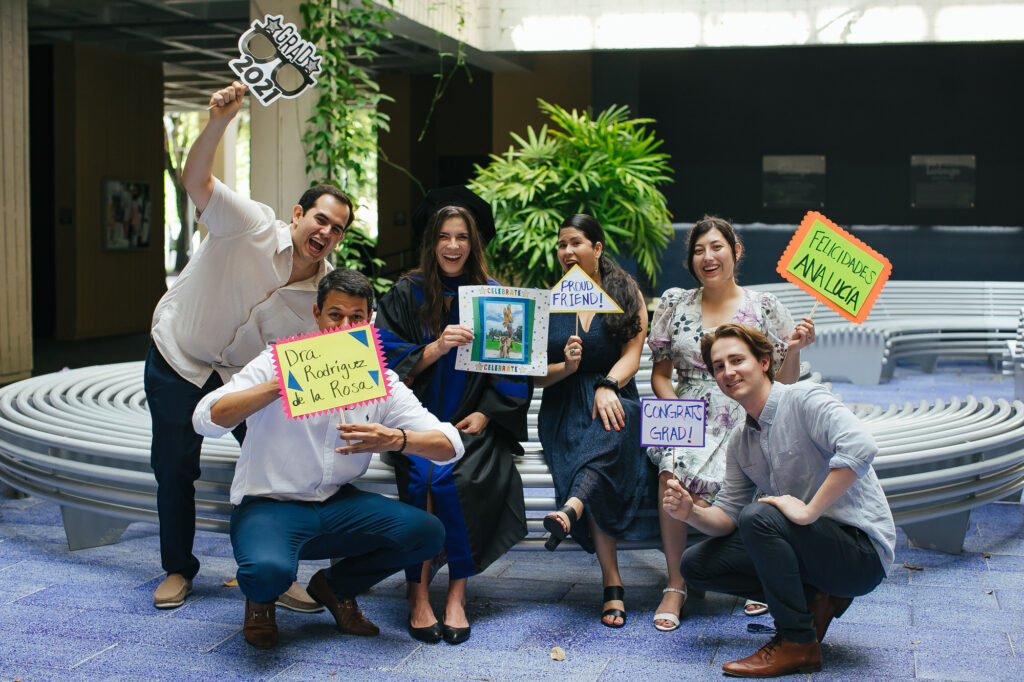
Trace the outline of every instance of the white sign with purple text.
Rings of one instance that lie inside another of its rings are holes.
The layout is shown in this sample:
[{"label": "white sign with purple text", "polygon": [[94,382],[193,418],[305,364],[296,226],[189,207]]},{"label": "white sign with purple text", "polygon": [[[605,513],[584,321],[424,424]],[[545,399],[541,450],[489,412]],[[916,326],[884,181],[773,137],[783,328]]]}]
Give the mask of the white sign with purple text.
[{"label": "white sign with purple text", "polygon": [[641,401],[642,414],[641,431],[641,445],[655,447],[691,447],[702,448],[705,444],[705,402],[701,400],[644,398]]}]

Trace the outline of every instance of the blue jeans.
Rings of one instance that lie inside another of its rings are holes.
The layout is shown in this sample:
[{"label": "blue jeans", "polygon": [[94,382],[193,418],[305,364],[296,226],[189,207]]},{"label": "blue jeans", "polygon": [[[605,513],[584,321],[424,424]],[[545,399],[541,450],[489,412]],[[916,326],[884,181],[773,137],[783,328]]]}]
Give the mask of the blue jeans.
[{"label": "blue jeans", "polygon": [[766,603],[774,619],[777,631],[790,642],[810,642],[816,639],[812,615],[807,608],[808,600],[819,590],[839,597],[855,597],[869,593],[885,578],[885,572],[877,552],[866,534],[852,526],[844,525],[823,516],[805,527],[792,523],[775,506],[755,501],[741,510],[736,531],[727,536],[711,538],[687,549],[682,558],[681,570],[686,581],[692,588],[725,593]]},{"label": "blue jeans", "polygon": [[[199,401],[206,395],[224,384],[215,370],[201,388],[181,377],[165,360],[152,342],[145,361],[144,384],[152,425],[151,464],[157,483],[157,499],[162,567],[168,573],[178,573],[191,580],[199,570],[199,561],[192,553],[195,530],[195,482],[200,476],[200,459],[203,437],[194,432],[192,415]],[[245,422],[233,430],[234,437],[241,444],[245,434]]]},{"label": "blue jeans", "polygon": [[230,535],[238,569],[237,578],[240,589],[250,601],[265,603],[273,601],[295,581],[299,559],[343,558],[325,571],[328,581],[338,599],[352,598],[392,574],[412,564],[419,563],[439,553],[444,541],[444,527],[436,517],[410,505],[346,485],[324,502],[281,501],[263,497],[247,497],[232,511]]}]

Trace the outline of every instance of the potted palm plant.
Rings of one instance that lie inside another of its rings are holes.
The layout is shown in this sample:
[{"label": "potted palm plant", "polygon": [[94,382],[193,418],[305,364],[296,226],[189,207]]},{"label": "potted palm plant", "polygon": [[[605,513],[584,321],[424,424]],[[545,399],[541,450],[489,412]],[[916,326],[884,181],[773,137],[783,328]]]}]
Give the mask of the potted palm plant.
[{"label": "potted palm plant", "polygon": [[539,132],[528,126],[525,138],[512,132],[514,143],[503,155],[492,155],[487,167],[478,167],[469,187],[493,205],[497,235],[489,244],[488,255],[494,270],[506,281],[522,286],[550,286],[561,274],[555,255],[558,228],[565,216],[585,212],[597,218],[605,229],[609,251],[631,257],[652,286],[659,270],[658,258],[672,236],[671,217],[659,185],[672,181],[668,154],[656,152],[662,143],[649,127],[654,119],[630,118],[627,106],[613,106],[594,117],[588,112],[571,111],[539,99],[538,104],[554,126],[543,125]]}]

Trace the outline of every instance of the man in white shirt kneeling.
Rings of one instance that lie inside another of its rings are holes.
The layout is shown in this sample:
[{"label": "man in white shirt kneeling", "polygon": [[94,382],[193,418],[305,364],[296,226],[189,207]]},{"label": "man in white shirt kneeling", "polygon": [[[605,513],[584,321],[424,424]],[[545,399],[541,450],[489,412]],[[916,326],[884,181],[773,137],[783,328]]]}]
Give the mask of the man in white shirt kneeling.
[{"label": "man in white shirt kneeling", "polygon": [[[230,534],[238,569],[238,584],[246,598],[243,636],[253,647],[270,648],[278,642],[274,600],[295,580],[299,559],[345,558],[314,575],[306,589],[311,597],[329,609],[343,633],[375,636],[380,630],[360,612],[354,597],[396,571],[436,555],[444,542],[444,527],[434,515],[381,495],[360,491],[350,483],[366,472],[373,451],[411,452],[442,463],[453,463],[465,453],[457,429],[431,415],[389,369],[390,396],[382,401],[346,409],[346,425],[333,413],[291,421],[282,408],[271,348],[266,349],[226,384],[201,399],[192,418],[196,432],[209,437],[220,437],[245,420],[248,428],[232,484]],[[366,277],[352,270],[335,270],[321,279],[313,313],[321,330],[369,321],[373,289]]]}]

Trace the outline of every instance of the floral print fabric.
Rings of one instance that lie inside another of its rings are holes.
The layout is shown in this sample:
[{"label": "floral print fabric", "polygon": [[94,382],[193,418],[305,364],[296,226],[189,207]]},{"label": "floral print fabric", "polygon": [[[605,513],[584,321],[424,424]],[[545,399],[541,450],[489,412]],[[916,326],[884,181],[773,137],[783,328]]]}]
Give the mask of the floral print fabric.
[{"label": "floral print fabric", "polygon": [[[654,314],[648,341],[654,364],[670,358],[676,371],[675,391],[678,398],[704,400],[706,407],[705,448],[671,447],[648,447],[648,455],[660,471],[673,471],[685,488],[710,503],[720,489],[725,476],[724,446],[732,430],[745,417],[743,408],[721,392],[713,376],[706,367],[700,353],[700,338],[715,328],[705,329],[702,324],[702,288],[688,290],[673,288],[664,292]],[[781,367],[795,326],[790,314],[774,295],[743,288],[743,297],[731,321],[752,326],[765,333],[773,347],[773,362],[776,372]]]}]

